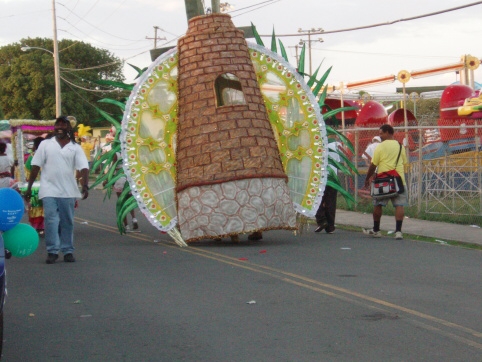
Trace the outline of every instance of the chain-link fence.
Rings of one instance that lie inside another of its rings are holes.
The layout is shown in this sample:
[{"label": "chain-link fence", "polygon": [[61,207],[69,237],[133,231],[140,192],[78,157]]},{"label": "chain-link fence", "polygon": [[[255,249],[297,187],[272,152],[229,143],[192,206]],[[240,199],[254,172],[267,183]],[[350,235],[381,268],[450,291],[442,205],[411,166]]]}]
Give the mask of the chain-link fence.
[{"label": "chain-link fence", "polygon": [[[409,162],[405,169],[409,200],[409,204],[405,212],[407,216],[418,218],[482,226],[482,120],[476,120],[469,124],[465,120],[461,120],[458,126],[417,126],[395,127],[395,139],[405,145]],[[347,156],[354,162],[360,176],[343,177],[343,181],[347,190],[352,192],[357,202],[355,210],[371,212],[372,208],[369,191],[363,188],[368,167],[370,163],[370,151],[369,146],[374,138],[379,132],[379,127],[374,128],[353,128],[340,130],[353,143],[355,154],[346,149]],[[344,207],[344,202],[339,202],[340,207]]]}]

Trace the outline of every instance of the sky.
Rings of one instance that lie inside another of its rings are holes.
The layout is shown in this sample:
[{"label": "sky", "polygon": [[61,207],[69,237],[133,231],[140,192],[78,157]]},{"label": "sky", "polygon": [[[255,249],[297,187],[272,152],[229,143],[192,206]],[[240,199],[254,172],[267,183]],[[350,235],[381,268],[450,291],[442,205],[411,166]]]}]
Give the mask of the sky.
[{"label": "sky", "polygon": [[[295,64],[296,48],[300,41],[309,39],[306,34],[298,33],[299,29],[305,30],[322,28],[326,34],[312,36],[311,58],[313,71],[322,63],[321,71],[333,67],[327,82],[334,85],[398,74],[400,70],[415,71],[459,62],[461,57],[467,53],[482,59],[482,49],[480,45],[482,30],[482,2],[467,0],[338,0],[334,1],[318,0],[230,0],[232,20],[236,26],[248,26],[253,23],[261,35],[270,35],[274,29],[280,35],[291,34],[295,36],[279,36],[288,52],[290,63]],[[157,36],[164,39],[156,41],[158,47],[175,45],[177,39],[187,31],[187,24],[184,0],[60,0],[55,3],[58,39],[80,40],[109,51],[126,62],[141,68],[151,65],[149,50],[154,47],[154,26],[160,27]],[[0,0],[0,47],[17,42],[24,38],[53,37],[52,0]],[[448,85],[458,80],[455,72],[441,75],[408,81],[407,87]],[[396,81],[382,86],[363,88],[370,93],[393,94],[402,84]],[[469,4],[477,4],[469,7],[409,21],[396,21],[458,7]],[[391,22],[396,24],[343,32],[334,31]],[[136,73],[126,63],[124,73],[128,82],[132,82]],[[475,71],[475,80],[482,83],[482,66]],[[270,38],[263,38],[266,46],[270,46]],[[210,0],[204,0],[207,8],[211,6]],[[321,37],[323,42],[315,41]]]}]

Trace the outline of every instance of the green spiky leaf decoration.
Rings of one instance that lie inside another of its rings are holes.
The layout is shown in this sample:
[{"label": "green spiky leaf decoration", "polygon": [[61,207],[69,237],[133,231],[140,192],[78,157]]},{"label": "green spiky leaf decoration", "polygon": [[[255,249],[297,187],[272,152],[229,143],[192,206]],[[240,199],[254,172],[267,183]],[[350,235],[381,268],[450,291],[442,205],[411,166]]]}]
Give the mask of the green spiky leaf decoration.
[{"label": "green spiky leaf decoration", "polygon": [[[126,99],[118,100],[106,98],[98,101],[100,103],[104,103],[117,106],[119,110],[119,114],[110,114],[97,107],[96,108],[102,118],[115,127],[116,133],[113,141],[110,143],[111,149],[103,154],[101,149],[95,157],[91,171],[91,173],[95,170],[100,169],[100,174],[90,188],[92,188],[101,184],[106,192],[106,197],[110,198],[113,190],[114,184],[119,180],[125,176],[122,166],[122,160],[117,157],[121,150],[121,147],[119,138],[121,130],[121,122],[125,108]],[[121,234],[126,232],[123,222],[124,218],[133,210],[138,207],[134,197],[130,194],[130,187],[126,180],[123,191],[116,202],[117,225]],[[102,80],[97,83],[123,89],[132,90],[134,85]],[[137,79],[147,68],[141,69],[131,65],[138,72]]]},{"label": "green spiky leaf decoration", "polygon": [[277,53],[277,45],[275,33],[274,27],[272,33],[271,46],[271,51],[275,53]]},{"label": "green spiky leaf decoration", "polygon": [[264,44],[256,28],[252,22],[251,24],[252,30],[257,44],[263,46],[264,46]]}]

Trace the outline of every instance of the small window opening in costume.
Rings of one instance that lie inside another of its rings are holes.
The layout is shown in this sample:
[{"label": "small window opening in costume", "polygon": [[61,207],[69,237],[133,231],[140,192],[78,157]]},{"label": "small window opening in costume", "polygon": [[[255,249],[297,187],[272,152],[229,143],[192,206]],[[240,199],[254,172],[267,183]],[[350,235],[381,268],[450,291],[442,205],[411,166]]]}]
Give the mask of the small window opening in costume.
[{"label": "small window opening in costume", "polygon": [[215,81],[215,88],[217,103],[217,107],[225,106],[246,104],[245,98],[243,93],[241,84],[238,78],[233,74],[229,73],[225,73],[217,77]]}]

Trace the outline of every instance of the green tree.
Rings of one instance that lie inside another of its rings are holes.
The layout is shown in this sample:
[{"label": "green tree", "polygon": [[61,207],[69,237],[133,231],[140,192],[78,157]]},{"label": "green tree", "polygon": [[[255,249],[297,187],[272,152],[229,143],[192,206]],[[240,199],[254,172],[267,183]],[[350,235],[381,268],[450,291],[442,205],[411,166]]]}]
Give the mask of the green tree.
[{"label": "green tree", "polygon": [[420,124],[429,125],[436,125],[439,117],[440,107],[440,101],[439,97],[434,99],[419,99],[415,102],[409,100],[407,103],[407,109],[411,111],[416,117]]},{"label": "green tree", "polygon": [[[21,46],[37,47],[52,51],[53,47],[53,39],[41,38],[28,38],[16,43],[0,47],[0,107],[3,111],[5,119],[28,119],[47,120],[55,118],[55,82],[53,57],[51,53],[39,49],[21,50]],[[122,72],[122,61],[107,50],[96,48],[86,43],[65,39],[58,42],[61,83],[62,115],[74,115],[79,122],[88,125],[95,125],[96,120],[100,119],[99,115],[95,108],[98,100],[105,98],[118,98],[128,96],[127,91],[94,83],[100,80],[118,82],[125,81]],[[102,108],[109,112],[110,105],[106,105]]]}]

